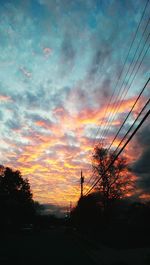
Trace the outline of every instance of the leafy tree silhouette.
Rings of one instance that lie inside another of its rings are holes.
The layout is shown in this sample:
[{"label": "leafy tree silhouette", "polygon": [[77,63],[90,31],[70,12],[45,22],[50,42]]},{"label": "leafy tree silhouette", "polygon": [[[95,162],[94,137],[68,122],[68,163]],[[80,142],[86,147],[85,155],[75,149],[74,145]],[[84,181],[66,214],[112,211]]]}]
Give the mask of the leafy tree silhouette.
[{"label": "leafy tree silhouette", "polygon": [[94,192],[80,198],[76,207],[72,212],[72,220],[77,224],[79,228],[83,229],[87,227],[93,230],[96,229],[97,232],[98,223],[101,223],[101,227],[106,227],[116,220],[116,215],[120,215],[117,209],[119,203],[121,199],[125,198],[127,194],[133,192],[134,188],[134,182],[132,177],[132,173],[128,167],[127,161],[123,156],[118,157],[114,163],[108,168],[114,158],[114,154],[106,149],[100,146],[96,146],[93,153],[92,162],[94,181],[98,182],[93,191]]},{"label": "leafy tree silhouette", "polygon": [[2,217],[0,222],[5,226],[11,225],[16,226],[20,224],[30,222],[34,212],[34,204],[32,198],[32,194],[31,192],[29,183],[27,179],[23,179],[21,174],[20,171],[16,170],[16,171],[8,167],[4,168],[6,167],[1,166],[0,169],[0,209],[1,215]]},{"label": "leafy tree silhouette", "polygon": [[[127,160],[123,157],[121,156],[117,158],[113,164],[110,163],[112,162],[114,158],[114,154],[106,149],[99,146],[96,146],[94,150],[92,165],[93,167],[93,172],[95,179],[99,179],[97,186],[96,185],[96,190],[100,192],[104,210],[108,207],[109,203],[115,200],[123,198],[123,197],[132,192],[134,188],[134,184],[132,176],[132,172],[129,169],[127,164]],[[107,167],[111,164],[109,168]]]}]

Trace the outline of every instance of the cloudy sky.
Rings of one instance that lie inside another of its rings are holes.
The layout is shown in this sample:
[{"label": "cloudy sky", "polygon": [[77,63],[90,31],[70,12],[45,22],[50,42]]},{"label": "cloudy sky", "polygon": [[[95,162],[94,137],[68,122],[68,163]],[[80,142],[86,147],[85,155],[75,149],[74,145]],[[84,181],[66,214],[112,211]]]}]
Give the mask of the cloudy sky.
[{"label": "cloudy sky", "polygon": [[[80,171],[82,168],[87,180],[90,175],[90,157],[94,146],[107,124],[110,112],[113,108],[113,104],[107,105],[115,88],[131,43],[147,1],[143,0],[85,0],[28,0],[24,1],[14,0],[0,0],[0,129],[0,164],[21,170],[23,176],[29,179],[35,200],[40,202],[61,205],[69,205],[70,201],[75,202],[79,196],[79,185]],[[136,50],[139,45],[135,59],[140,61],[137,55],[141,53],[142,62],[132,84],[128,86],[128,78],[120,80],[120,88],[130,87],[122,99],[105,141],[106,146],[110,143],[141,89],[150,75],[150,51],[149,46],[150,42],[149,33],[150,23],[145,29],[150,13],[150,4],[148,4],[134,44],[126,61],[126,68],[131,65],[131,70],[133,69],[132,60]],[[149,138],[143,138],[149,130],[147,122],[125,152],[139,177],[139,188],[140,194],[150,194],[147,187],[150,183],[147,178],[149,171],[145,164],[147,159]],[[119,136],[123,135],[145,102],[149,95],[149,87],[141,97],[140,101],[126,126]],[[118,145],[119,137],[113,146]],[[144,166],[146,172],[140,171]],[[140,180],[142,175],[145,180]],[[114,95],[118,93],[116,88]]]}]

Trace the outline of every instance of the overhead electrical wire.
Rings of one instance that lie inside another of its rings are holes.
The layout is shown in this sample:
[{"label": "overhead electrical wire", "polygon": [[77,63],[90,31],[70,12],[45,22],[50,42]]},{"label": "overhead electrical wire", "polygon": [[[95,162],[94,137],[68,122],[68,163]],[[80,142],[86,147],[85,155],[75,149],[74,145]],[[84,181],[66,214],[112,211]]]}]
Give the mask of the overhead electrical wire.
[{"label": "overhead electrical wire", "polygon": [[[147,44],[147,42],[150,36],[150,33],[149,33],[144,44],[144,46],[139,55],[136,61],[128,79],[128,83],[130,79],[131,78],[134,71],[136,69],[136,70],[132,79],[130,85],[129,83],[129,87],[126,88],[126,87],[122,90],[121,94],[118,99],[118,101],[117,99],[114,105],[114,109],[110,115],[108,122],[108,127],[106,131],[105,129],[105,134],[103,135],[103,139],[105,136],[105,139],[108,133],[109,129],[109,128],[111,125],[110,123],[114,120],[115,116],[115,115],[120,108],[122,101],[126,96],[136,76],[143,61],[150,47],[150,42],[146,49],[140,63],[138,62],[138,61],[141,56],[141,55]],[[138,63],[139,63],[137,70],[136,67]],[[124,81],[123,82],[121,88],[122,88]],[[131,64],[129,67],[130,68]]]},{"label": "overhead electrical wire", "polygon": [[[105,110],[104,116],[105,118],[108,109],[111,104],[112,100],[112,99],[114,95],[120,79],[122,75],[127,61],[131,50],[132,48],[138,33],[140,27],[146,11],[147,7],[149,3],[149,0],[147,0],[147,1],[143,9],[140,20],[139,21],[139,22],[134,35],[128,51],[124,62],[118,78],[117,79],[117,83],[116,81],[115,87],[112,94],[110,99]],[[102,121],[101,119],[101,121],[95,137],[94,144],[92,145],[95,145],[96,139],[97,136],[101,127]]]},{"label": "overhead electrical wire", "polygon": [[[149,78],[142,89],[140,93],[136,99],[130,110],[122,124],[114,138],[109,147],[107,150],[109,151],[111,147],[116,139],[119,133],[123,127],[125,123],[129,117],[137,103],[141,96],[148,84],[150,80],[150,78]],[[135,120],[122,139],[114,152],[115,154],[116,152],[129,133],[141,115],[145,108],[146,108],[150,101],[150,99],[148,99],[148,100],[140,112]],[[91,177],[86,185],[88,186],[88,185],[94,177],[94,171]]]},{"label": "overhead electrical wire", "polygon": [[[107,150],[109,151],[111,147],[116,139],[119,133],[123,127],[125,123],[129,117],[137,103],[145,89],[150,80],[150,78],[149,78],[142,89],[140,93],[133,104],[123,123],[122,124],[114,138]],[[93,174],[88,181],[86,185],[90,185],[89,184],[94,177],[94,174]],[[140,68],[141,63],[139,66]]]},{"label": "overhead electrical wire", "polygon": [[[138,33],[140,27],[146,11],[147,7],[149,3],[149,0],[147,0],[147,1],[143,9],[140,20],[139,21],[139,22],[134,35],[128,51],[124,62],[120,73],[118,79],[117,77],[117,82],[116,82],[114,90],[109,101],[105,110],[104,116],[105,118],[108,109],[111,104],[112,100],[112,99],[114,95],[120,79],[122,75],[127,61],[131,50],[132,48]],[[96,138],[99,132],[102,122],[102,119],[101,122],[97,131],[95,139],[94,144],[95,145]]]},{"label": "overhead electrical wire", "polygon": [[[117,133],[111,144],[108,149],[110,149],[110,148],[117,137],[119,133],[123,127],[123,126],[127,120],[132,111],[137,103],[137,102],[145,89],[147,85],[150,80],[150,78],[149,78],[144,86],[141,91],[134,103],[132,107],[131,108],[131,109],[124,121]],[[149,45],[146,50],[140,63],[138,66],[138,67],[132,79],[132,81],[133,83],[133,79],[134,80],[139,69],[148,50],[150,47],[150,45]],[[92,175],[87,184],[87,186],[93,177],[93,175]],[[131,87],[131,83],[129,87],[129,88]]]},{"label": "overhead electrical wire", "polygon": [[102,177],[103,176],[104,176],[109,169],[113,164],[115,161],[119,156],[122,152],[126,146],[131,140],[136,133],[142,125],[146,119],[147,119],[150,114],[150,109],[149,109],[140,122],[133,132],[130,136],[126,142],[115,157],[111,162],[104,172],[92,186],[86,193],[85,196],[87,196],[94,188],[98,183]]},{"label": "overhead electrical wire", "polygon": [[[141,96],[147,85],[150,80],[150,77],[148,80],[141,91],[134,103],[133,106],[132,106],[130,111],[127,115],[127,116],[124,121],[117,133],[113,140],[108,149],[109,150],[116,139],[119,133],[123,127],[124,125],[131,113],[137,103],[137,102]],[[128,91],[131,86],[134,80],[141,65],[144,59],[144,58],[150,47],[150,43],[146,50],[139,65],[138,64],[138,68],[137,68],[135,73],[133,77],[129,87],[128,86]],[[92,175],[87,184],[87,186],[93,177]],[[143,53],[141,52],[139,56]],[[148,38],[150,35],[149,33]],[[119,106],[120,108],[120,105]]]},{"label": "overhead electrical wire", "polygon": [[[150,79],[149,77],[142,89],[140,93],[136,99],[130,111],[127,116],[129,117],[129,116],[137,103],[143,92],[147,86],[150,80]],[[124,121],[119,130],[121,130],[121,128],[122,128],[124,123],[126,122]],[[94,176],[94,172],[92,176],[90,179],[92,179]],[[144,104],[146,105],[149,103]],[[146,107],[145,105],[144,108]],[[116,136],[118,133],[117,131],[117,133]],[[113,140],[112,143],[114,140],[113,138]],[[136,120],[137,122],[137,119]]]},{"label": "overhead electrical wire", "polygon": [[[142,13],[141,18],[139,22],[135,33],[131,43],[127,54],[122,68],[116,83],[115,88],[113,92],[105,110],[104,117],[105,117],[108,109],[111,104],[112,100],[114,95],[120,79],[122,75],[127,61],[130,53],[133,46],[138,33],[138,31],[141,25],[143,18],[145,14],[145,12],[149,2],[149,0],[146,3]],[[150,20],[150,18],[149,18],[142,34],[142,36],[138,44],[138,48],[137,46],[136,51],[134,54],[134,59],[135,57],[137,52],[140,46],[142,39],[147,28]],[[95,147],[96,138],[99,132],[102,122],[104,119],[104,118],[102,119],[101,120],[100,125],[97,131],[96,136],[94,141],[94,145]],[[138,68],[139,69],[142,62],[148,50],[149,49],[147,49]],[[88,181],[87,185],[90,183],[93,177],[93,175]],[[142,53],[143,50],[142,50],[138,58],[139,58]],[[135,73],[133,80],[132,78],[132,83],[136,75]],[[129,71],[129,69],[128,68],[128,73]],[[128,66],[130,67],[132,65]],[[146,43],[145,41],[145,43],[144,46]],[[137,73],[138,69],[136,72]],[[131,73],[130,76],[131,78]],[[131,83],[130,86],[131,88]],[[136,64],[135,65],[136,67]],[[133,73],[133,70],[132,71]]]},{"label": "overhead electrical wire", "polygon": [[133,128],[139,118],[150,102],[150,98],[149,98],[142,109],[139,113],[135,120],[134,121],[131,126],[128,130],[124,136],[121,140],[119,144],[113,153],[114,154],[115,154],[123,142],[126,138],[127,136]]},{"label": "overhead electrical wire", "polygon": [[108,150],[110,150],[110,149],[117,137],[123,127],[125,123],[129,117],[133,110],[140,98],[150,80],[150,78],[149,78],[142,89],[140,93],[136,99],[130,110],[122,124],[114,138],[109,147]]}]

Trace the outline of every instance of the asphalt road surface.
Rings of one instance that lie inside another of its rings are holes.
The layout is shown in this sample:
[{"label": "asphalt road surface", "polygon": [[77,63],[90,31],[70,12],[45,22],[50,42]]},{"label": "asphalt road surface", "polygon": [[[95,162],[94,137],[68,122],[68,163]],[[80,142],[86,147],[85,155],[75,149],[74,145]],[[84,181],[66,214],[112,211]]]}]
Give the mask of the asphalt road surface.
[{"label": "asphalt road surface", "polygon": [[87,250],[80,244],[80,240],[77,240],[72,234],[68,232],[63,228],[54,229],[36,232],[28,231],[21,233],[17,234],[13,234],[5,236],[5,238],[1,238],[0,247],[0,265],[6,265],[10,264],[21,265],[28,265],[32,264],[39,265],[39,264],[44,265],[70,265],[93,265],[95,264],[90,257]]}]

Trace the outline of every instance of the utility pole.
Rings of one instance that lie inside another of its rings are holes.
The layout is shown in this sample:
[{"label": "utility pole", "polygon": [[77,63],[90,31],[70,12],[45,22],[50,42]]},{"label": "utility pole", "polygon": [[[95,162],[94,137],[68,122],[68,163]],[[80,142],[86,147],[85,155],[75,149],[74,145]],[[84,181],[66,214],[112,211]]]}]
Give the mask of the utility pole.
[{"label": "utility pole", "polygon": [[69,213],[69,217],[71,217],[72,206],[72,202],[70,200]]},{"label": "utility pole", "polygon": [[81,199],[83,196],[83,188],[84,178],[82,173],[82,169],[81,171],[81,176],[80,180],[81,190]]}]

